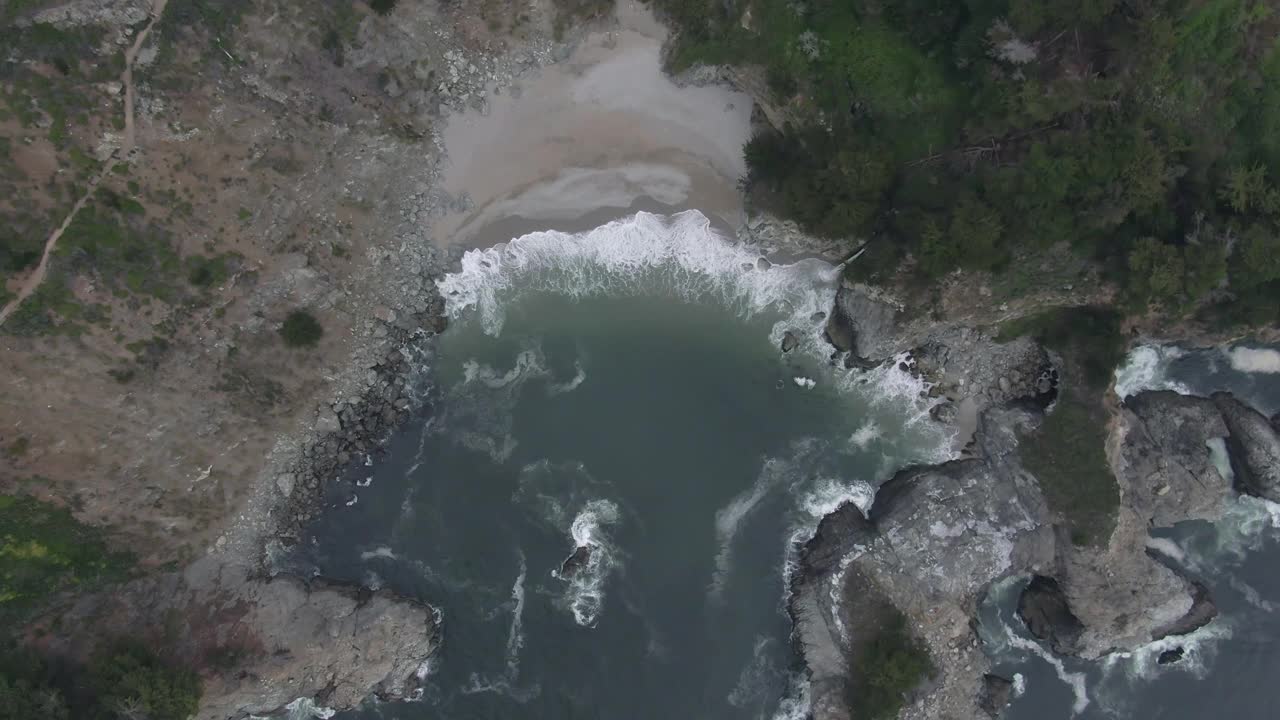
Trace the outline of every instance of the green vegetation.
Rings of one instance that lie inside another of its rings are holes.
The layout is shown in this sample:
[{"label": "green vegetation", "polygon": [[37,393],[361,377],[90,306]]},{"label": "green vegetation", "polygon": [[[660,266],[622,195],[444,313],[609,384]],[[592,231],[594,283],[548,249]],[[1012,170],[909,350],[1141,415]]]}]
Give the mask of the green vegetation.
[{"label": "green vegetation", "polygon": [[1280,158],[1280,30],[1269,5],[1257,0],[1158,0],[1139,4],[1074,0],[1048,4],[1026,0],[800,3],[784,0],[654,0],[679,30],[668,62],[676,69],[701,61],[762,65],[776,105],[785,107],[795,124],[756,136],[746,148],[749,187],[757,201],[801,222],[811,232],[873,241],[882,268],[912,254],[919,274],[931,278],[959,268],[999,271],[1064,241],[1121,285],[1127,309],[1251,324],[1280,321]]},{"label": "green vegetation", "polygon": [[286,318],[280,330],[281,335],[286,345],[295,348],[316,346],[323,334],[323,328],[315,317],[305,310],[298,309],[291,312]]},{"label": "green vegetation", "polygon": [[375,12],[380,15],[387,15],[393,10],[397,3],[397,0],[369,0],[369,7]]},{"label": "green vegetation", "polygon": [[25,496],[0,495],[0,625],[7,625],[25,617],[56,593],[73,589],[80,590],[125,578],[132,564],[129,555],[110,551],[105,544],[102,531],[79,523],[68,510]]},{"label": "green vegetation", "polygon": [[1106,415],[1101,409],[1075,392],[1062,396],[1039,428],[1021,442],[1020,451],[1024,466],[1036,477],[1051,509],[1063,517],[1070,531],[1072,542],[1078,545],[1105,544],[1113,530],[1120,492],[1105,455]]},{"label": "green vegetation", "polygon": [[869,641],[863,649],[856,667],[856,678],[851,690],[851,703],[857,717],[869,720],[888,720],[896,717],[906,702],[908,693],[917,687],[931,671],[932,667],[926,650],[911,633],[901,612],[887,604],[888,620]]},{"label": "green vegetation", "polygon": [[1105,455],[1108,413],[1101,403],[1114,369],[1123,358],[1125,344],[1120,329],[1120,313],[1104,308],[1079,307],[1056,309],[1007,323],[1001,328],[997,339],[1005,341],[1027,334],[1062,355],[1066,381],[1060,384],[1059,398],[1038,429],[1021,440],[1020,453],[1024,466],[1037,478],[1051,509],[1065,521],[1074,543],[1081,545],[1105,543],[1113,530],[1120,492]]},{"label": "green vegetation", "polygon": [[135,718],[150,720],[186,720],[195,712],[201,693],[200,681],[194,673],[157,656],[142,646],[134,643],[122,643],[97,655],[88,668],[54,667],[28,652],[12,648],[0,652],[0,720],[68,720],[73,717],[88,720],[127,720]]},{"label": "green vegetation", "polygon": [[90,667],[89,673],[97,705],[108,713],[108,717],[144,717],[150,720],[186,720],[196,712],[201,692],[200,681],[194,672],[164,661],[139,645],[126,643],[98,656]]}]

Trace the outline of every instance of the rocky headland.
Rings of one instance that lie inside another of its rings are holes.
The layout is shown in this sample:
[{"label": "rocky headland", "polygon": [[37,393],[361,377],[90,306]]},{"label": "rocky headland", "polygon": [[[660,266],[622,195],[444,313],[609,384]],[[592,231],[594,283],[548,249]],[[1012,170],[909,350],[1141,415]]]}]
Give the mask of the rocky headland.
[{"label": "rocky headland", "polygon": [[[1100,544],[1075,543],[1020,457],[1019,445],[1043,420],[1076,375],[1064,368],[1063,358],[1026,337],[999,343],[989,328],[1010,315],[996,311],[983,323],[900,323],[904,309],[883,290],[847,282],[837,295],[826,332],[840,359],[851,367],[888,362],[907,363],[933,384],[935,421],[949,422],[964,440],[960,458],[939,465],[909,468],[883,480],[868,510],[847,504],[823,520],[815,537],[805,545],[790,604],[796,643],[810,673],[815,718],[857,718],[857,689],[866,656],[860,645],[879,632],[892,612],[901,612],[929,655],[931,670],[911,692],[901,718],[997,717],[1009,698],[1009,679],[992,676],[976,630],[976,608],[996,581],[1012,577],[1028,577],[1017,611],[1031,632],[1057,654],[1093,659],[1195,631],[1218,614],[1207,589],[1170,568],[1147,550],[1150,531],[1192,519],[1217,520],[1227,499],[1237,491],[1276,500],[1277,429],[1266,417],[1226,393],[1203,399],[1167,391],[1143,392],[1122,401],[1107,391],[1106,458],[1120,492],[1113,530]],[[1182,656],[1176,649],[1160,662],[1177,662]]]}]

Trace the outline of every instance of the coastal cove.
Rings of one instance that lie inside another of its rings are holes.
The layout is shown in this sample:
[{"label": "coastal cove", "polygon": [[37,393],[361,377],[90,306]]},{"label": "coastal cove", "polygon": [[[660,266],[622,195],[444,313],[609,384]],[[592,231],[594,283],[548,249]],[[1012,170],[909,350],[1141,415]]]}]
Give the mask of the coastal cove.
[{"label": "coastal cove", "polygon": [[0,711],[55,720],[564,720],[1186,720],[1269,717],[1280,696],[1269,674],[1280,658],[1280,375],[1280,189],[1268,77],[1280,78],[1280,29],[1257,5],[1045,6],[1002,0],[989,7],[767,0],[564,0],[516,4],[476,0],[26,0],[0,5],[7,52],[0,56],[0,300],[0,446],[0,671]]}]

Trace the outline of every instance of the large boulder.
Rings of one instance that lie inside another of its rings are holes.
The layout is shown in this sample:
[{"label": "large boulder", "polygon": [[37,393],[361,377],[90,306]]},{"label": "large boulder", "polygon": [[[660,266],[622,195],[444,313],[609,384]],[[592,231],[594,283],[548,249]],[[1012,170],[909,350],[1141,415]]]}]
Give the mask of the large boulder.
[{"label": "large boulder", "polygon": [[1221,511],[1222,501],[1230,494],[1230,480],[1221,473],[1213,453],[1230,433],[1214,401],[1167,391],[1138,393],[1126,399],[1113,424],[1113,442],[1118,450],[1115,469],[1118,480],[1124,484],[1126,504],[1156,527],[1167,527],[1187,519],[1216,519]]},{"label": "large boulder", "polygon": [[1071,654],[1078,651],[1081,638],[1084,633],[1084,626],[1072,612],[1066,597],[1057,581],[1049,577],[1035,575],[1022,592],[1018,600],[1017,612],[1032,635],[1047,643],[1058,654]]},{"label": "large boulder", "polygon": [[859,284],[842,283],[837,292],[834,304],[827,323],[826,334],[829,342],[839,350],[851,353],[858,358],[865,360],[879,360],[895,354],[891,346],[896,326],[897,307],[867,286]]},{"label": "large boulder", "polygon": [[1280,436],[1265,416],[1226,393],[1215,393],[1213,398],[1230,433],[1227,442],[1231,463],[1237,487],[1244,492],[1275,502],[1280,502]]}]

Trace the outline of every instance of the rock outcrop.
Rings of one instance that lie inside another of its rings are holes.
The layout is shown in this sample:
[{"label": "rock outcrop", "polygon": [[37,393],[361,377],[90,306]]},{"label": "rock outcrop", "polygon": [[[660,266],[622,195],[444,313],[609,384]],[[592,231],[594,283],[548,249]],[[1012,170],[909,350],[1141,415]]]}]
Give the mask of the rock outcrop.
[{"label": "rock outcrop", "polygon": [[1032,634],[1044,641],[1058,654],[1073,654],[1078,651],[1081,638],[1084,632],[1084,626],[1071,610],[1066,597],[1057,581],[1046,576],[1034,576],[1021,594],[1018,602],[1017,613]]},{"label": "rock outcrop", "polygon": [[408,698],[418,686],[428,658],[437,650],[439,634],[435,612],[429,606],[386,592],[320,580],[307,581],[293,577],[256,578],[208,559],[196,562],[183,573],[168,573],[139,580],[113,592],[83,598],[61,618],[106,630],[100,635],[47,640],[46,651],[74,659],[90,656],[95,644],[119,637],[156,641],[164,637],[174,660],[199,670],[204,688],[198,720],[239,720],[248,716],[273,714],[297,698],[313,699],[318,705],[340,710],[353,708],[371,694],[386,699]]},{"label": "rock outcrop", "polygon": [[899,309],[894,303],[865,285],[842,283],[837,292],[835,301],[826,326],[826,336],[829,342],[840,351],[850,352],[857,358],[865,361],[882,359],[896,354],[892,346],[894,340],[895,322]]},{"label": "rock outcrop", "polygon": [[982,417],[977,457],[901,471],[881,487],[866,519],[850,504],[823,520],[815,537],[803,548],[801,568],[793,585],[791,609],[800,648],[809,669],[815,719],[849,717],[845,698],[851,673],[856,675],[854,645],[874,629],[881,618],[866,610],[868,590],[902,612],[927,649],[936,670],[927,694],[907,711],[913,717],[983,716],[977,702],[987,664],[970,623],[979,597],[990,583],[1007,575],[1044,570],[1052,560],[1054,539],[1048,524],[1048,509],[1035,481],[1020,468],[1015,451],[1017,430],[1035,423],[1035,414],[1026,410],[995,408]]},{"label": "rock outcrop", "polygon": [[1275,502],[1280,502],[1280,436],[1265,416],[1225,393],[1216,393],[1212,399],[1221,413],[1229,432],[1227,444],[1237,487],[1242,491]]}]

